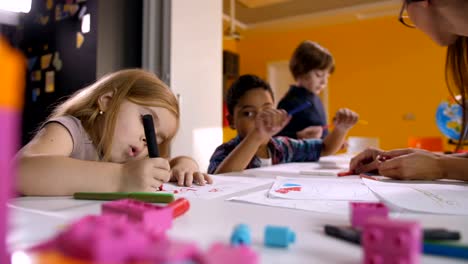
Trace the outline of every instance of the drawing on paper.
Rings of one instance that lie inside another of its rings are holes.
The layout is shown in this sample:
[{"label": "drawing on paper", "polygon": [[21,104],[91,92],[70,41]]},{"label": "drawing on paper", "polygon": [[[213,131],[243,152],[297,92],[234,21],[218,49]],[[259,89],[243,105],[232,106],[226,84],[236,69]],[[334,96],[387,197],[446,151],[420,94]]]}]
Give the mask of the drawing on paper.
[{"label": "drawing on paper", "polygon": [[280,188],[276,189],[275,188],[275,192],[279,193],[286,194],[292,191],[300,192],[302,190],[302,186],[300,184],[290,183],[284,183]]},{"label": "drawing on paper", "polygon": [[420,189],[415,187],[410,188],[418,192],[419,192],[436,203],[437,205],[441,207],[445,207],[446,205],[451,206],[458,207],[460,206],[458,202],[456,201],[447,200],[445,199],[441,196],[429,191]]}]

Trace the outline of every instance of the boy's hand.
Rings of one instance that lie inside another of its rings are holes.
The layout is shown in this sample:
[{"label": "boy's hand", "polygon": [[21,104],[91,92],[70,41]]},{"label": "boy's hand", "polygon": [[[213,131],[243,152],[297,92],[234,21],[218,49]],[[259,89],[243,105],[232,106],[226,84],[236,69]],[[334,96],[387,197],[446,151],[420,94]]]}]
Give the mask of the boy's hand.
[{"label": "boy's hand", "polygon": [[268,139],[273,136],[279,132],[287,125],[291,118],[285,110],[281,109],[274,109],[272,108],[264,110],[257,115],[255,122],[255,131],[264,139]]},{"label": "boy's hand", "polygon": [[310,126],[296,133],[298,139],[306,139],[315,138],[319,139],[322,137],[323,133],[323,127],[321,126]]},{"label": "boy's hand", "polygon": [[351,110],[346,108],[343,108],[338,110],[333,120],[334,120],[335,129],[339,129],[348,130],[356,124],[359,118],[358,114]]},{"label": "boy's hand", "polygon": [[189,158],[184,157],[180,157],[175,159],[172,163],[171,176],[171,181],[177,182],[179,186],[192,186],[192,182],[202,186],[206,184],[206,183],[210,184],[214,183],[212,179],[208,174],[200,172],[198,166],[195,161]]},{"label": "boy's hand", "polygon": [[145,159],[129,161],[122,166],[122,176],[120,180],[119,187],[119,192],[153,192],[158,190],[158,189],[164,182],[168,182],[170,178],[170,169],[169,162],[163,158],[145,158]]}]

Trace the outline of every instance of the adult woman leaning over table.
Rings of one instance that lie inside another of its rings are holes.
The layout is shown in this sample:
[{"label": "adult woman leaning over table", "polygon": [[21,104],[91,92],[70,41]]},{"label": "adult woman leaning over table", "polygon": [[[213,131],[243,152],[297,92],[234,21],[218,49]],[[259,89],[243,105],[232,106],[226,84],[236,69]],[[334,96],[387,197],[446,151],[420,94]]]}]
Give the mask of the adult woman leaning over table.
[{"label": "adult woman leaning over table", "polygon": [[[399,19],[405,26],[418,28],[440,45],[448,47],[446,65],[446,81],[452,96],[456,97],[457,101],[463,108],[464,114],[460,139],[462,143],[466,137],[467,123],[468,117],[466,113],[467,109],[468,78],[468,0],[404,0]],[[454,179],[468,181],[468,154],[444,155],[432,153],[428,151],[416,149],[401,149],[386,151],[371,148],[364,151],[353,158],[350,163],[350,171],[357,173],[363,173],[377,170],[380,175],[403,180],[412,179],[421,180]],[[403,16],[406,10],[409,16]]]}]

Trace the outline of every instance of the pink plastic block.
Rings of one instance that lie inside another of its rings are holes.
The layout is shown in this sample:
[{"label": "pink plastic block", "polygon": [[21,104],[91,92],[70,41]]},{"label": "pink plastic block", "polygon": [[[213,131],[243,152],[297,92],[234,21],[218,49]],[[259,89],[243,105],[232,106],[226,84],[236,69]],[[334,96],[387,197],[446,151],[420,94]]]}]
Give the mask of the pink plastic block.
[{"label": "pink plastic block", "polygon": [[195,243],[183,242],[173,241],[166,239],[160,239],[153,244],[154,249],[150,258],[153,263],[180,263],[184,261],[191,260],[195,260],[200,259],[201,253]]},{"label": "pink plastic block", "polygon": [[245,264],[254,264],[259,263],[259,259],[255,251],[253,251],[250,247],[242,245],[234,247],[220,243],[215,243],[217,244],[212,245],[208,252],[202,257],[201,264],[216,264],[220,263],[227,264],[236,264],[240,263]]},{"label": "pink plastic block", "polygon": [[148,234],[140,227],[128,221],[125,217],[121,217],[113,215],[107,215],[105,216],[91,216],[85,217],[71,225],[68,229],[58,235],[55,241],[56,247],[66,255],[80,259],[97,262],[112,263],[123,263],[130,260],[137,261],[142,261],[147,260],[153,248],[153,242]]},{"label": "pink plastic block", "polygon": [[147,231],[157,235],[163,233],[172,226],[173,216],[173,209],[170,207],[162,207],[131,199],[116,200],[102,204],[102,211],[104,215],[111,214],[124,215],[131,221],[135,223],[142,224]]},{"label": "pink plastic block", "polygon": [[422,234],[420,225],[416,222],[410,221],[399,221],[377,217],[368,219],[365,225],[362,237],[362,243],[364,251],[364,264],[380,264],[401,263],[408,264],[419,263],[422,245]]},{"label": "pink plastic block", "polygon": [[6,205],[8,200],[13,194],[12,189],[14,178],[14,169],[12,159],[18,149],[18,145],[20,132],[19,126],[20,122],[20,112],[0,107],[0,263],[10,263],[9,259],[6,244],[7,223],[6,220],[8,218]]},{"label": "pink plastic block", "polygon": [[375,216],[386,218],[388,217],[388,208],[382,203],[374,203],[354,202],[350,203],[351,208],[350,213],[351,211],[351,223],[354,228],[362,228],[365,224],[368,219]]}]

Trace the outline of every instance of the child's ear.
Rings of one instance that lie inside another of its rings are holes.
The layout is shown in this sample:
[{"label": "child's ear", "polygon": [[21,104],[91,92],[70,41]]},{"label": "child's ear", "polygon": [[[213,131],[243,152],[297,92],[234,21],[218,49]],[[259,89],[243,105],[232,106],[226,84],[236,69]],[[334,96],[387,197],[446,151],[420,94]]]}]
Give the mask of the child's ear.
[{"label": "child's ear", "polygon": [[233,118],[233,116],[229,114],[226,115],[230,128],[235,129],[236,129]]},{"label": "child's ear", "polygon": [[114,92],[110,91],[112,92],[108,92],[100,96],[98,99],[99,110],[105,112],[109,108],[112,97]]}]

